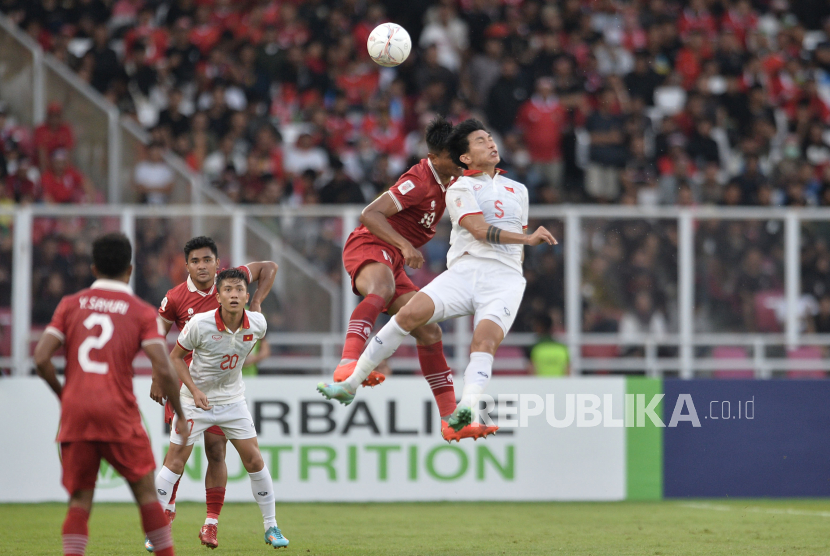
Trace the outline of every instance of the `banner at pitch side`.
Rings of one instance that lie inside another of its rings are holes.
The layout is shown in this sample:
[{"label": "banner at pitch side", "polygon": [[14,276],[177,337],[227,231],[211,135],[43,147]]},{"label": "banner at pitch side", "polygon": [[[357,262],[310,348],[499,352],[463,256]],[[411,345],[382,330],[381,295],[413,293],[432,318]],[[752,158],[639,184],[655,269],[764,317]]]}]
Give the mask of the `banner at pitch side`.
[{"label": "banner at pitch side", "polygon": [[[623,500],[626,496],[626,428],[608,423],[612,419],[621,423],[627,383],[621,378],[551,379],[529,378],[493,379],[486,393],[501,398],[491,416],[514,420],[516,426],[503,427],[497,435],[484,440],[447,444],[440,436],[440,419],[427,383],[420,377],[392,377],[377,389],[361,389],[354,403],[347,407],[325,400],[315,391],[316,378],[255,377],[246,379],[248,405],[259,432],[259,443],[281,501],[568,500]],[[5,448],[0,456],[0,502],[30,502],[67,499],[60,482],[60,466],[56,438],[60,404],[42,380],[29,378],[3,380],[0,384],[0,414],[5,425]],[[150,379],[138,378],[133,383],[159,466],[169,441],[163,422],[163,409],[149,398]],[[203,501],[206,464],[201,440],[196,445],[178,491],[178,500]],[[229,443],[227,462],[229,476],[226,501],[251,501],[250,481],[234,449]],[[131,501],[127,485],[105,464],[99,473],[97,501]],[[540,415],[519,407],[521,395],[534,395],[547,402]],[[573,418],[574,408],[566,409],[565,399],[576,400],[576,420],[567,426],[554,427],[549,422],[553,399],[556,419]]]}]

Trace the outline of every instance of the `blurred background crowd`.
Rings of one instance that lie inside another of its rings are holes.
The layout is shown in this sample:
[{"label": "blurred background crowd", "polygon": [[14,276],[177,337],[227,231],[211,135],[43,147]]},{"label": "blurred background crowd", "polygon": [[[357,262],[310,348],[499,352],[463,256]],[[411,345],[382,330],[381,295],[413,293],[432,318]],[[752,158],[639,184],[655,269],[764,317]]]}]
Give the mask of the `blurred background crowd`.
[{"label": "blurred background crowd", "polygon": [[[828,206],[830,195],[830,3],[815,0],[409,0],[405,2],[348,0],[0,0],[0,8],[39,44],[151,133],[152,140],[127,187],[145,203],[164,204],[174,181],[164,153],[175,153],[233,202],[288,205],[366,203],[388,188],[402,171],[425,155],[423,125],[438,113],[455,122],[480,117],[495,133],[506,171],[529,187],[533,204],[594,203],[640,206]],[[584,328],[587,332],[677,332],[677,226],[673,221],[587,221],[583,259]],[[783,221],[702,221],[696,223],[696,327],[702,331],[782,331]],[[72,165],[72,122],[64,122],[59,104],[52,104],[45,124],[33,130],[21,129],[0,109],[2,202],[96,203],[94,187]],[[537,250],[527,256],[528,291],[516,331],[562,331],[563,292],[561,251]],[[803,330],[830,333],[830,235],[825,225],[804,229],[802,245]],[[380,68],[368,59],[364,42],[376,24],[392,20],[407,29],[414,41],[411,56],[398,68]],[[47,234],[67,259],[41,277],[35,291],[69,290],[84,259],[71,248],[78,238]],[[341,237],[322,230],[298,249],[332,276],[339,275]],[[414,279],[423,285],[442,270],[450,233],[445,222],[425,251],[429,264]],[[160,259],[171,258],[185,238],[141,248]],[[138,291],[153,303],[163,288],[141,287]],[[182,280],[182,268],[172,265],[164,283]],[[562,222],[545,222],[561,238]]]}]

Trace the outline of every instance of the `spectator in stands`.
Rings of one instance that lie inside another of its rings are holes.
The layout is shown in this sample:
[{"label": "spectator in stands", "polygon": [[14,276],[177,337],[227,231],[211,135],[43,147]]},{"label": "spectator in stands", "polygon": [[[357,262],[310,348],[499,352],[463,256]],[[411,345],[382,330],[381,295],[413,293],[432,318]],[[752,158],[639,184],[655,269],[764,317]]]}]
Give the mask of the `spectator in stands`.
[{"label": "spectator in stands", "polygon": [[562,156],[562,134],[566,125],[567,113],[554,93],[554,83],[551,77],[537,78],[535,94],[520,107],[515,124],[521,131],[535,169],[545,177],[549,185],[558,191],[562,190],[563,167]]},{"label": "spectator in stands", "polygon": [[133,188],[142,203],[157,205],[166,204],[174,186],[174,175],[172,170],[164,159],[165,148],[161,143],[151,142],[147,148],[147,158],[136,165],[133,174]]},{"label": "spectator in stands", "polygon": [[56,150],[61,149],[70,153],[74,147],[75,143],[74,135],[70,125],[63,120],[63,106],[58,102],[51,102],[47,108],[47,121],[36,128],[34,134],[34,142],[38,164],[42,173],[48,169],[53,154]]},{"label": "spectator in stands", "polygon": [[335,158],[331,163],[331,168],[334,173],[332,178],[320,191],[320,204],[365,204],[366,200],[359,185],[348,176],[341,161]]},{"label": "spectator in stands", "polygon": [[623,119],[612,112],[618,101],[615,92],[609,88],[599,92],[598,110],[589,116],[585,126],[590,135],[590,162],[587,169],[585,181],[585,191],[594,199],[607,202],[615,200],[619,195],[619,168],[625,164],[626,158],[625,138],[623,132]]},{"label": "spectator in stands", "polygon": [[307,133],[301,133],[294,146],[287,151],[285,158],[285,171],[292,175],[297,175],[301,174],[307,170],[312,170],[316,173],[321,173],[327,170],[329,165],[328,158],[324,149],[314,145],[312,136]]},{"label": "spectator in stands", "polygon": [[96,194],[92,182],[70,163],[68,151],[61,149],[52,151],[51,162],[48,168],[43,174],[41,180],[44,200],[49,203],[89,203],[95,201]]},{"label": "spectator in stands", "polygon": [[549,377],[560,377],[570,375],[570,364],[567,346],[557,341],[553,336],[553,321],[548,314],[538,314],[533,319],[533,331],[537,337],[537,341],[530,347],[528,355],[531,365],[531,371],[538,376]]},{"label": "spectator in stands", "polygon": [[41,197],[38,185],[29,177],[31,167],[31,163],[29,157],[21,157],[17,162],[15,172],[9,175],[6,179],[6,193],[15,203],[28,204],[38,201]]}]

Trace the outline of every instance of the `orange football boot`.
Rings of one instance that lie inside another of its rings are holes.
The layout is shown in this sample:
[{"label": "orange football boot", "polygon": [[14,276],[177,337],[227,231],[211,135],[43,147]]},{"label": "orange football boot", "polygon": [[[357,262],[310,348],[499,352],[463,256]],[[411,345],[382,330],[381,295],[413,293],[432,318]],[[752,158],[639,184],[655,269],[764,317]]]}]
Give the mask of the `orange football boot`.
[{"label": "orange football boot", "polygon": [[[338,365],[334,372],[333,379],[334,383],[341,383],[346,381],[351,375],[356,367],[357,362],[356,360],[342,365]],[[362,383],[363,387],[371,386],[372,387],[379,385],[384,382],[386,377],[383,374],[373,370],[367,378]]]},{"label": "orange football boot", "polygon": [[468,425],[456,432],[446,421],[442,420],[442,425],[441,434],[444,439],[450,443],[454,440],[457,442],[464,438],[472,438],[476,440],[480,438],[485,438],[490,435],[495,435],[498,429],[498,426],[487,426],[474,422]]}]

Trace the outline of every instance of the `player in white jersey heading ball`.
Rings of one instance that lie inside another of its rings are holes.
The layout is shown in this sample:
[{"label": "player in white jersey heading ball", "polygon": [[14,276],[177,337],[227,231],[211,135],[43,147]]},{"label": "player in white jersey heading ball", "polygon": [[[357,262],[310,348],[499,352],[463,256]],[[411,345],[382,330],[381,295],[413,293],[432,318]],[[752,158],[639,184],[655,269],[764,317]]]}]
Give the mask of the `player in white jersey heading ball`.
[{"label": "player in white jersey heading ball", "polygon": [[465,371],[462,398],[448,423],[456,431],[471,423],[474,397],[482,394],[491,377],[494,354],[512,325],[521,301],[526,283],[522,271],[523,245],[557,244],[556,238],[542,226],[530,235],[526,235],[528,219],[528,193],[525,186],[506,177],[496,166],[500,161],[498,149],[490,134],[478,120],[466,120],[455,127],[448,143],[451,158],[466,171],[446,192],[446,204],[452,220],[451,246],[447,256],[448,269],[420,291],[381,329],[362,354],[352,374],[345,382],[332,384],[320,383],[317,388],[327,399],[336,399],[347,405],[352,401],[359,385],[379,363],[391,356],[410,332],[419,326],[461,316],[474,315],[474,330],[469,364]]},{"label": "player in white jersey heading ball", "polygon": [[[184,327],[171,354],[178,376],[183,383],[181,391],[185,422],[176,417],[171,431],[170,446],[164,465],[156,478],[156,489],[162,504],[168,503],[174,486],[181,476],[195,442],[208,427],[218,426],[235,447],[250,478],[252,491],[263,516],[265,531],[265,542],[277,549],[289,544],[277,526],[273,481],[258,448],[255,426],[245,400],[245,386],[241,374],[245,359],[257,343],[265,336],[267,328],[266,318],[260,313],[244,310],[249,298],[247,274],[239,269],[227,269],[217,274],[216,286],[219,309],[197,314]],[[208,519],[205,526],[213,529],[209,546],[216,548],[216,520]],[[189,368],[184,359],[190,352],[193,356]]]}]

